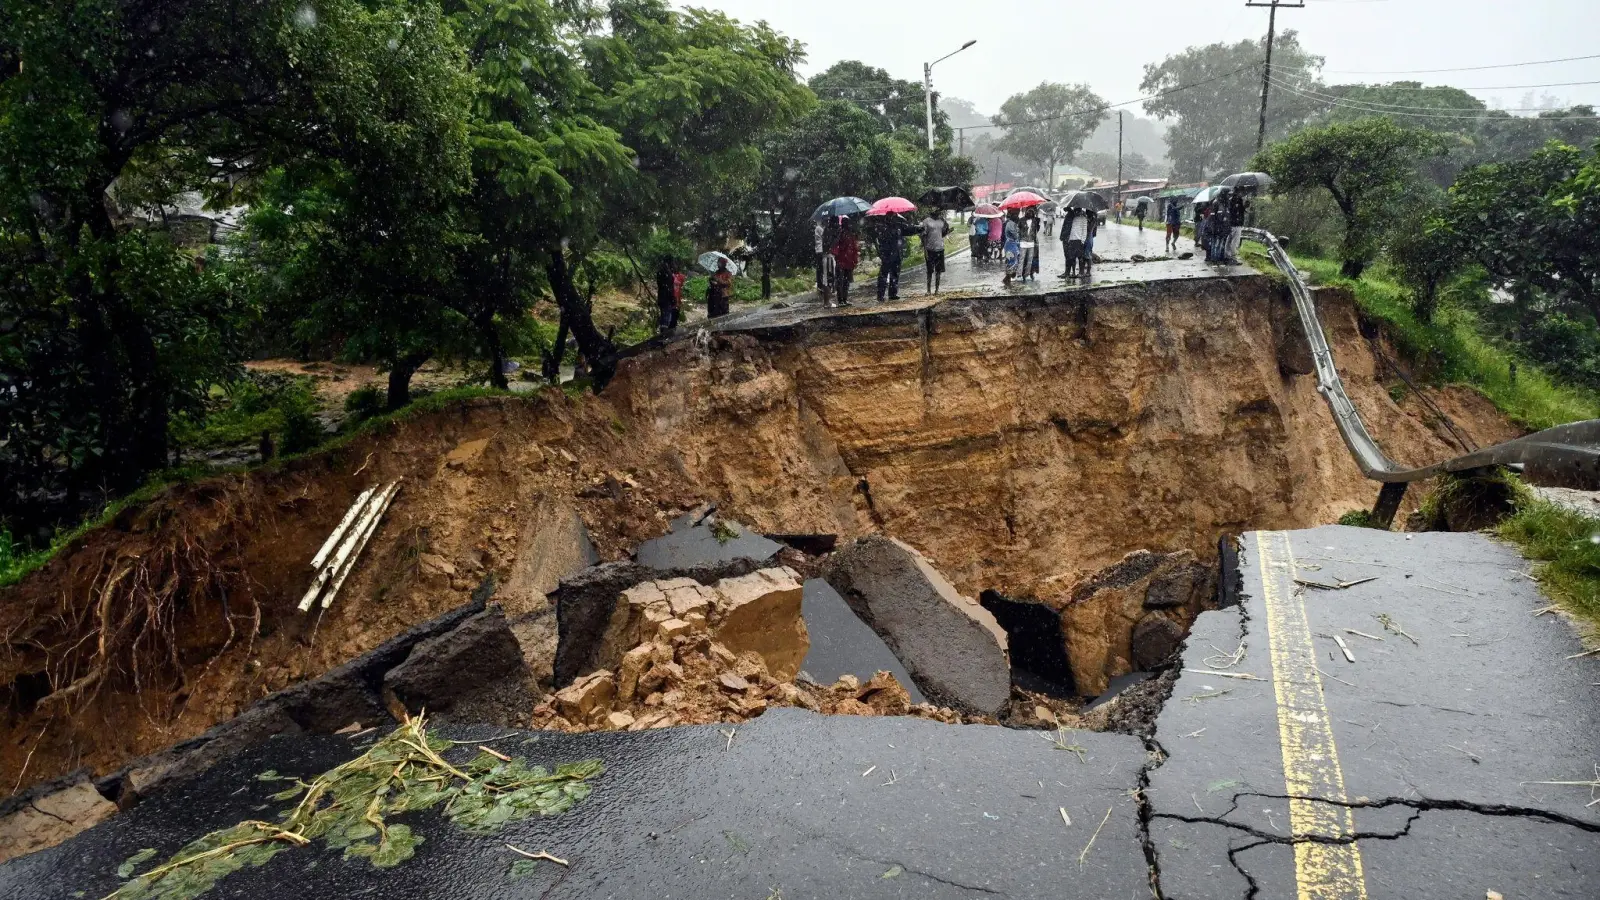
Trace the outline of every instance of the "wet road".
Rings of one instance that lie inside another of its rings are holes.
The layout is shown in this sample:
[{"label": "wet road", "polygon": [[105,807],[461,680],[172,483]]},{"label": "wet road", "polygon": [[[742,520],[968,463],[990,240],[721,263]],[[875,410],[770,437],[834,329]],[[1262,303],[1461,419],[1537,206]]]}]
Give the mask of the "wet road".
[{"label": "wet road", "polygon": [[[1207,266],[1203,258],[1130,261],[1136,255],[1148,258],[1163,256],[1163,232],[1151,226],[1143,230],[1109,221],[1099,232],[1095,252],[1103,261],[1093,267],[1091,279],[1058,279],[1064,268],[1059,235],[1044,238],[1040,274],[1036,279],[1003,286],[1004,266],[999,262],[975,262],[965,249],[965,236],[952,237],[948,246],[961,248],[952,252],[939,294],[930,295],[924,292],[925,276],[922,267],[908,268],[902,274],[900,300],[877,303],[875,278],[857,278],[850,291],[851,306],[840,308],[826,308],[815,293],[792,296],[772,303],[735,312],[712,323],[711,330],[720,331],[793,324],[808,319],[922,309],[942,300],[977,297],[1029,296],[1122,283],[1259,274],[1249,266]],[[1183,237],[1178,244],[1180,253],[1193,251],[1193,241]],[[679,332],[692,333],[693,328],[681,328]]]},{"label": "wet road", "polygon": [[1552,615],[1533,615],[1548,604],[1526,574],[1530,567],[1513,549],[1476,534],[1399,534],[1331,526],[1307,531],[1248,534],[1242,555],[1243,605],[1202,615],[1185,649],[1183,673],[1158,721],[1156,739],[1170,757],[1150,773],[1151,835],[1166,898],[1306,897],[1482,898],[1493,890],[1507,898],[1594,897],[1600,880],[1600,808],[1590,787],[1536,783],[1596,779],[1600,658],[1568,658],[1582,649],[1571,626]]}]

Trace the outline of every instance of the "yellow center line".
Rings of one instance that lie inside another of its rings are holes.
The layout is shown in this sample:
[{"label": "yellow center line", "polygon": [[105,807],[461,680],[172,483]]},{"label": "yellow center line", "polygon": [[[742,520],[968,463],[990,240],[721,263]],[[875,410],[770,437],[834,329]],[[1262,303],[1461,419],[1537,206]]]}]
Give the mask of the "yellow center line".
[{"label": "yellow center line", "polygon": [[1281,532],[1257,532],[1257,536],[1286,790],[1289,800],[1291,834],[1296,838],[1322,838],[1349,841],[1335,844],[1303,840],[1294,844],[1298,900],[1367,900],[1361,855],[1355,840],[1354,812],[1342,804],[1347,798],[1303,600],[1294,590],[1294,563],[1288,534]]}]

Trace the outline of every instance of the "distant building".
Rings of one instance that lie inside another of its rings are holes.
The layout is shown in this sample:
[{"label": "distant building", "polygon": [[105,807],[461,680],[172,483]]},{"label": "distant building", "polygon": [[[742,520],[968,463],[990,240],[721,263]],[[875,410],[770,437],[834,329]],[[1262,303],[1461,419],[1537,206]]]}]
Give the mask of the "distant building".
[{"label": "distant building", "polygon": [[1069,189],[1078,189],[1095,180],[1096,176],[1087,170],[1073,165],[1059,165],[1054,168],[1051,181],[1052,189],[1058,190]]}]

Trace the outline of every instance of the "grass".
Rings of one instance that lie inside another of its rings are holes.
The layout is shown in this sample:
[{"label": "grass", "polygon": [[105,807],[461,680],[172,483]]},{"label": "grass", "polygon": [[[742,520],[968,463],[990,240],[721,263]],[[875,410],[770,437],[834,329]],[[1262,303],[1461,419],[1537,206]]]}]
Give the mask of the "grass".
[{"label": "grass", "polygon": [[476,386],[464,386],[418,397],[414,402],[398,410],[367,419],[354,428],[313,447],[294,453],[285,454],[264,466],[242,466],[224,467],[196,464],[168,469],[154,474],[137,490],[109,502],[98,512],[69,530],[58,532],[47,547],[27,552],[16,545],[8,532],[0,530],[0,588],[16,584],[43,566],[61,550],[94,529],[101,527],[129,508],[149,502],[170,487],[216,476],[274,466],[310,455],[340,448],[363,436],[464,401],[481,397],[514,397],[525,400],[529,395]]},{"label": "grass", "polygon": [[1600,632],[1600,521],[1543,499],[1523,489],[1516,512],[1498,526],[1499,535],[1517,546],[1526,557],[1537,562],[1535,576],[1548,596],[1564,610],[1574,617],[1588,633],[1591,643]]},{"label": "grass", "polygon": [[[1291,255],[1295,265],[1315,284],[1344,286],[1351,289],[1362,312],[1382,323],[1383,329],[1407,358],[1428,368],[1435,380],[1468,384],[1481,392],[1514,422],[1535,431],[1561,424],[1600,417],[1600,393],[1558,382],[1536,366],[1484,336],[1473,313],[1446,301],[1430,323],[1418,319],[1409,302],[1409,292],[1392,278],[1382,266],[1370,268],[1358,281],[1342,278],[1338,261]],[[1270,266],[1263,252],[1252,245],[1244,250],[1245,261],[1258,267]]]}]

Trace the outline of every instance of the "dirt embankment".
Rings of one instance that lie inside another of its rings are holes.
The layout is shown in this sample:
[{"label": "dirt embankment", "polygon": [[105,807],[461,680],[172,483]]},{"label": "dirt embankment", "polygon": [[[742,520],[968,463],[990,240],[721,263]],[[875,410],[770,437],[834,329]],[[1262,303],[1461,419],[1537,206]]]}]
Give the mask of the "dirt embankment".
[{"label": "dirt embankment", "polygon": [[[1376,496],[1349,458],[1310,377],[1282,374],[1276,349],[1294,334],[1288,304],[1267,279],[1108,288],[1061,297],[949,302],[933,309],[685,341],[629,359],[603,397],[573,401],[552,390],[528,399],[482,400],[410,421],[309,459],[177,488],[76,543],[30,580],[0,594],[1,786],[30,783],[87,765],[99,773],[207,729],[264,695],[356,657],[409,626],[460,604],[491,573],[510,617],[542,609],[557,561],[546,557],[577,516],[606,560],[665,530],[668,517],[706,498],[761,531],[891,534],[920,549],[969,597],[988,589],[1065,604],[1078,580],[1136,550],[1191,550],[1209,560],[1221,532],[1324,523]],[[1348,388],[1387,452],[1417,464],[1452,453],[1432,429],[1389,399],[1347,296],[1322,291],[1319,299]],[[361,489],[402,477],[405,487],[332,609],[308,615],[294,609],[312,574],[307,563]]]}]

